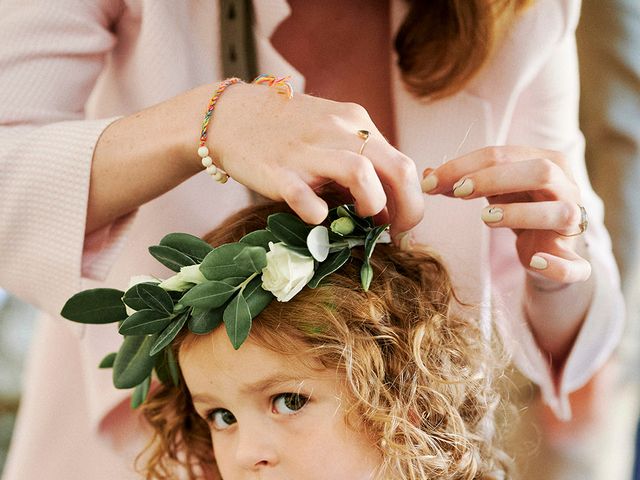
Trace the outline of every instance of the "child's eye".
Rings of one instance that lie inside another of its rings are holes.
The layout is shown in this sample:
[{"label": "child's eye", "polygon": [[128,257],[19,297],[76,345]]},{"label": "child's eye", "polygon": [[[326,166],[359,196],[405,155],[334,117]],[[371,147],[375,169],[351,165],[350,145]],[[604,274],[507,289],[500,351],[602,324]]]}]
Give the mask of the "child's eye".
[{"label": "child's eye", "polygon": [[297,393],[283,393],[274,397],[272,411],[279,414],[290,415],[295,413],[305,406],[309,399],[308,397]]},{"label": "child's eye", "polygon": [[224,430],[233,424],[237,422],[235,417],[229,410],[223,409],[216,409],[210,413],[208,417],[216,430]]}]

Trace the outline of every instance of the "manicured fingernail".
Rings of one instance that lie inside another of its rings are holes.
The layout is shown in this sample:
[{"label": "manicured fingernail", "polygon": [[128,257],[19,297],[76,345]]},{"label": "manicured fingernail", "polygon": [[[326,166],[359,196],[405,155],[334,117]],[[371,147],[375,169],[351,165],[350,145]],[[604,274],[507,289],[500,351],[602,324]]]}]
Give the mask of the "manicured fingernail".
[{"label": "manicured fingernail", "polygon": [[436,188],[438,184],[438,180],[437,176],[431,173],[422,179],[421,184],[422,191],[425,193],[428,193]]},{"label": "manicured fingernail", "polygon": [[409,230],[408,232],[403,232],[395,236],[395,240],[396,244],[400,249],[404,251],[411,250],[413,243],[413,238],[412,234]]},{"label": "manicured fingernail", "polygon": [[499,222],[503,219],[504,213],[502,208],[489,205],[484,208],[482,212],[481,217],[484,222],[491,223]]},{"label": "manicured fingernail", "polygon": [[465,197],[473,193],[474,189],[474,185],[473,181],[469,178],[461,179],[453,185],[453,193],[455,197]]},{"label": "manicured fingernail", "polygon": [[531,267],[538,270],[543,270],[547,268],[548,264],[547,260],[542,257],[537,255],[533,255],[530,262],[530,267]]}]

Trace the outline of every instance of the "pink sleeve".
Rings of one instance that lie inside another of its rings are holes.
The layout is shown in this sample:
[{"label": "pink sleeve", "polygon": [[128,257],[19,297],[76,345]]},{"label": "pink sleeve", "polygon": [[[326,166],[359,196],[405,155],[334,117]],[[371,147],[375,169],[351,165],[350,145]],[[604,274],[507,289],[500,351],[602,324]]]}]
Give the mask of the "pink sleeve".
[{"label": "pink sleeve", "polygon": [[515,107],[507,143],[515,145],[529,145],[563,152],[570,161],[589,217],[589,226],[585,236],[588,247],[588,257],[592,265],[595,291],[587,316],[562,371],[554,378],[549,363],[538,347],[524,317],[522,304],[524,292],[524,271],[519,264],[512,233],[492,230],[492,250],[500,251],[501,255],[492,255],[492,274],[499,298],[504,306],[508,339],[516,364],[530,378],[540,386],[545,401],[560,418],[570,418],[568,394],[584,385],[611,355],[621,337],[624,315],[624,309],[617,268],[612,254],[610,238],[603,224],[604,211],[602,202],[593,191],[586,172],[584,157],[584,142],[578,123],[579,80],[574,32],[579,13],[579,1],[562,1],[567,29],[532,82],[523,90]]},{"label": "pink sleeve", "polygon": [[110,29],[120,11],[120,2],[115,0],[89,1],[42,1],[2,0],[0,6],[0,248],[3,262],[0,272],[0,285],[19,297],[51,313],[58,313],[64,300],[79,289],[83,266],[85,274],[105,274],[104,268],[94,266],[98,260],[96,251],[113,252],[114,243],[109,232],[122,230],[125,219],[88,239],[85,264],[83,258],[85,222],[92,155],[99,136],[114,119],[85,120],[84,106],[103,67],[106,55],[117,41]]}]

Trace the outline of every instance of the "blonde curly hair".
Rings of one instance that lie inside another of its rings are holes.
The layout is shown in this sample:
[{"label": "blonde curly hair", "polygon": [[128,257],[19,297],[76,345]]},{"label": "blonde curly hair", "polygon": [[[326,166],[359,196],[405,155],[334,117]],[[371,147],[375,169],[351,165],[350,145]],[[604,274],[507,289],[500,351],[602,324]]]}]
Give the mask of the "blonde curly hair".
[{"label": "blonde curly hair", "polygon": [[[371,260],[375,277],[368,292],[362,290],[359,278],[360,261],[355,259],[330,276],[316,289],[305,288],[288,303],[273,302],[254,320],[250,336],[259,345],[285,355],[305,355],[342,374],[349,397],[347,421],[365,428],[368,435],[376,441],[383,460],[377,478],[409,480],[424,479],[462,480],[507,478],[510,461],[497,445],[494,417],[501,399],[494,382],[501,374],[504,363],[496,342],[483,333],[478,315],[457,300],[446,268],[434,253],[425,248],[402,251],[390,245],[378,245]],[[178,470],[183,469],[189,478],[219,479],[208,426],[195,412],[189,392],[183,382],[180,388],[160,386],[142,408],[144,415],[156,433],[146,452],[144,471],[147,479],[174,479]],[[264,227],[269,213],[288,210],[282,203],[244,209],[204,238],[213,245],[236,241],[248,232]],[[201,337],[185,331],[173,344],[176,355]]]}]

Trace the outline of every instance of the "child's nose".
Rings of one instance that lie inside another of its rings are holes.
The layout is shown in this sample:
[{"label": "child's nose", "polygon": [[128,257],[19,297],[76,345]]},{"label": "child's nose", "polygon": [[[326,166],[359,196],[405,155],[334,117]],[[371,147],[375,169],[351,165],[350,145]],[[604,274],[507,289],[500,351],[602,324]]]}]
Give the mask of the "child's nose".
[{"label": "child's nose", "polygon": [[263,468],[275,466],[278,462],[276,446],[276,442],[266,427],[254,426],[250,428],[240,428],[236,452],[236,458],[242,469],[249,470],[258,470]]}]

